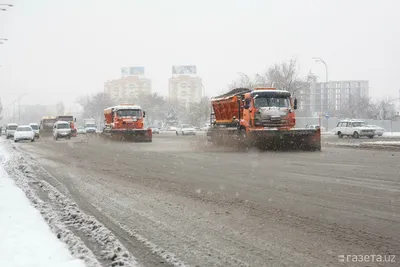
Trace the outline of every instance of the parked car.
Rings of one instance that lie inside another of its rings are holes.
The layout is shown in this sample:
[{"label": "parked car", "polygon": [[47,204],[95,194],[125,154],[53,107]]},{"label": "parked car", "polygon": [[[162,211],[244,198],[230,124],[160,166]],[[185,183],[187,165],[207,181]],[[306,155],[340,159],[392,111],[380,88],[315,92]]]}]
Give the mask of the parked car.
[{"label": "parked car", "polygon": [[85,127],[81,126],[80,125],[77,129],[77,134],[86,134],[86,130]]},{"label": "parked car", "polygon": [[210,123],[206,123],[201,129],[203,131],[207,131],[211,128],[211,124]]},{"label": "parked car", "polygon": [[159,128],[151,126],[152,127],[148,127],[151,128],[153,134],[159,134],[160,132]]},{"label": "parked car", "polygon": [[359,138],[363,136],[371,138],[373,138],[375,134],[375,130],[372,128],[366,126],[368,125],[364,122],[366,121],[358,120],[343,120],[339,121],[335,129],[335,133],[340,139],[344,136],[351,136],[354,138]]},{"label": "parked car", "polygon": [[9,139],[11,137],[13,137],[16,130],[18,128],[18,124],[14,123],[10,123],[8,124],[7,125],[5,131],[6,138]]},{"label": "parked car", "polygon": [[31,126],[27,125],[19,125],[14,133],[14,142],[18,142],[22,140],[28,140],[32,142],[34,142],[35,138],[35,134]]},{"label": "parked car", "polygon": [[35,138],[40,138],[39,129],[39,125],[36,123],[31,123],[28,125],[32,128],[35,135]]},{"label": "parked car", "polygon": [[176,135],[180,135],[178,134],[185,135],[196,135],[196,131],[195,131],[194,127],[191,126],[187,124],[183,124],[178,128],[176,130]]},{"label": "parked car", "polygon": [[62,138],[70,139],[72,134],[71,130],[70,123],[66,121],[58,121],[54,124],[53,131],[53,136],[55,140],[59,140],[57,139]]},{"label": "parked car", "polygon": [[320,128],[321,129],[321,133],[322,132],[326,131],[325,127],[317,125],[309,125],[307,124],[305,128],[310,129],[316,129]]},{"label": "parked car", "polygon": [[373,125],[368,125],[366,126],[375,130],[375,135],[380,136],[382,136],[385,131],[385,129],[379,126]]}]

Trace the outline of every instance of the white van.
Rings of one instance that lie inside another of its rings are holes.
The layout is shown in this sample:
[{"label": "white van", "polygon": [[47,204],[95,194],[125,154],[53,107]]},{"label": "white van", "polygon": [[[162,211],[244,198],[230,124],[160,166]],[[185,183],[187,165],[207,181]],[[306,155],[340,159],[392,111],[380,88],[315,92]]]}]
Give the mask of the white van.
[{"label": "white van", "polygon": [[36,123],[31,123],[28,125],[32,128],[35,135],[35,138],[39,138],[39,125]]},{"label": "white van", "polygon": [[9,125],[8,123],[5,131],[6,137],[8,140],[10,137],[14,137],[14,134],[17,128],[18,128],[18,124],[14,123],[9,123]]},{"label": "white van", "polygon": [[59,140],[57,139],[62,138],[70,139],[71,137],[71,127],[69,122],[63,121],[58,121],[54,124],[53,131],[53,136],[55,140]]}]

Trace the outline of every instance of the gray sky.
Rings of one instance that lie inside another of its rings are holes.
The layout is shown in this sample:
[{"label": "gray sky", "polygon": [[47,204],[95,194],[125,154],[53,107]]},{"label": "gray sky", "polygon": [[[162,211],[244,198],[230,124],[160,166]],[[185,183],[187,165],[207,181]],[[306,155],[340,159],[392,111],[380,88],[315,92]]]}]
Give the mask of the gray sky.
[{"label": "gray sky", "polygon": [[22,102],[50,104],[62,99],[68,106],[80,95],[102,91],[104,81],[119,77],[121,66],[145,66],[146,75],[153,80],[153,91],[166,95],[172,65],[191,64],[196,65],[208,95],[213,95],[225,87],[242,72],[252,75],[266,70],[269,65],[294,57],[298,59],[302,76],[311,70],[318,75],[320,80],[326,79],[323,65],[314,63],[311,57],[316,56],[322,57],[328,64],[330,80],[365,79],[370,81],[370,95],[376,97],[389,95],[398,97],[400,86],[398,76],[398,63],[400,59],[400,15],[400,1],[379,0],[294,0],[290,1],[250,0],[113,0],[1,0],[1,3],[10,3],[16,5],[5,12],[0,12],[0,38],[8,38],[9,41],[0,46],[0,95],[5,106],[25,91]]}]

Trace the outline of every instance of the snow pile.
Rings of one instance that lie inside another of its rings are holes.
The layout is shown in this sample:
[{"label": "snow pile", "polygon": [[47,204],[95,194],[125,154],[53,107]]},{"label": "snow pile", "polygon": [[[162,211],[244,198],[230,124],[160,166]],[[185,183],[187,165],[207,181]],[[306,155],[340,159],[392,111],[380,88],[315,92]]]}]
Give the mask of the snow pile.
[{"label": "snow pile", "polygon": [[51,231],[39,212],[31,205],[24,194],[8,176],[2,165],[7,161],[7,154],[0,146],[0,156],[2,163],[0,166],[0,246],[0,266],[8,266],[17,267],[21,266],[42,267],[50,266],[77,267],[85,267],[84,261],[73,257],[65,244],[59,240]]},{"label": "snow pile", "polygon": [[363,145],[387,145],[396,146],[400,146],[400,141],[376,141],[372,142],[365,142],[361,144]]},{"label": "snow pile", "polygon": [[389,138],[400,138],[400,132],[384,132],[382,136],[382,137]]},{"label": "snow pile", "polygon": [[136,261],[113,234],[92,216],[87,215],[80,211],[77,205],[44,180],[38,179],[31,167],[27,162],[23,153],[15,151],[10,155],[10,159],[5,164],[5,168],[10,174],[18,186],[23,190],[30,201],[40,212],[58,238],[67,244],[73,256],[77,258],[84,259],[87,266],[120,266],[133,267],[138,265]]}]

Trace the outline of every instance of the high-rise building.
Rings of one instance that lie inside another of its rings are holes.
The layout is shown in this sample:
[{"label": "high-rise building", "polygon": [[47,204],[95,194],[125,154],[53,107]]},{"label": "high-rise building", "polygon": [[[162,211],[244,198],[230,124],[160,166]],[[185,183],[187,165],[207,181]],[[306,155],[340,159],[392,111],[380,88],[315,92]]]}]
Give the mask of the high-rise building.
[{"label": "high-rise building", "polygon": [[129,68],[122,68],[121,73],[121,78],[105,82],[104,87],[104,93],[110,96],[113,101],[120,103],[133,103],[140,95],[151,94],[151,80],[144,76],[144,68],[133,67]]},{"label": "high-rise building", "polygon": [[308,76],[309,88],[302,95],[303,108],[308,109],[313,114],[322,112],[323,113],[339,111],[345,108],[352,103],[354,103],[358,99],[369,96],[369,82],[366,80],[349,80],[339,81],[317,82],[316,76],[311,74]]},{"label": "high-rise building", "polygon": [[171,103],[178,103],[185,106],[189,105],[190,103],[199,102],[203,95],[203,91],[202,78],[197,76],[195,66],[173,66],[172,76],[169,80],[169,91],[168,98]]}]

